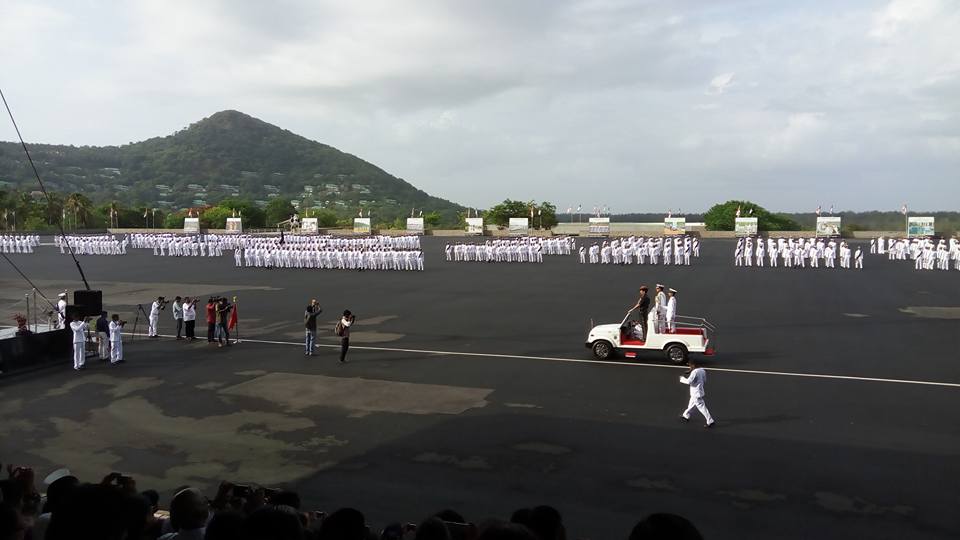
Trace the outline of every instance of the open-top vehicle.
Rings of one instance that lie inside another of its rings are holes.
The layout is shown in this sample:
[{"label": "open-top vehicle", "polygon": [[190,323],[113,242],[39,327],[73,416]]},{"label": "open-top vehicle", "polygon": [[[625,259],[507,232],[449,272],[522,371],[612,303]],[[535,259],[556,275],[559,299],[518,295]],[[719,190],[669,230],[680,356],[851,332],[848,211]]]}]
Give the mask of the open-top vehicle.
[{"label": "open-top vehicle", "polygon": [[591,327],[584,346],[591,349],[597,359],[607,359],[618,352],[629,358],[635,358],[640,351],[661,350],[668,360],[677,364],[686,363],[689,353],[699,353],[709,357],[716,353],[714,342],[716,328],[703,318],[678,316],[673,328],[658,328],[655,312],[651,312],[648,317],[646,340],[640,340],[633,326],[639,327],[639,321],[629,321],[630,311],[619,324],[602,324]]}]

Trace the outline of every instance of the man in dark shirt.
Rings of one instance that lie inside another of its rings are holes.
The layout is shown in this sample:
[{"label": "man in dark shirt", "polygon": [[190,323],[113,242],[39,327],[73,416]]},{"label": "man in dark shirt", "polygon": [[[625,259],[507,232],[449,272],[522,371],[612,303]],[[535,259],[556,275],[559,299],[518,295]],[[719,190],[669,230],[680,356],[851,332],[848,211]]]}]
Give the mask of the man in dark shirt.
[{"label": "man in dark shirt", "polygon": [[312,356],[316,338],[316,318],[322,311],[317,300],[313,298],[310,303],[306,308],[304,316],[305,324],[305,356]]},{"label": "man in dark shirt", "polygon": [[647,329],[647,319],[650,306],[650,299],[647,295],[648,287],[644,285],[640,287],[639,292],[640,296],[637,302],[630,310],[630,312],[638,309],[640,317],[640,323],[642,328],[643,338],[641,339],[645,340]]},{"label": "man in dark shirt", "polygon": [[97,336],[98,346],[98,355],[100,360],[110,360],[109,331],[109,322],[106,311],[102,311],[99,318],[96,321],[95,327]]},{"label": "man in dark shirt", "polygon": [[228,326],[230,312],[233,306],[228,302],[226,298],[221,298],[216,307],[217,326],[216,335],[216,339],[218,343],[218,347],[230,346]]}]

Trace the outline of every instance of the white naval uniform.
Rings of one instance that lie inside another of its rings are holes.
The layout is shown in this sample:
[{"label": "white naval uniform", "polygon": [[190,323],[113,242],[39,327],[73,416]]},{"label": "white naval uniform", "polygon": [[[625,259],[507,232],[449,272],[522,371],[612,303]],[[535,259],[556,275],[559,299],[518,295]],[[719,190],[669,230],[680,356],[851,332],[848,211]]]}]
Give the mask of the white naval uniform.
[{"label": "white naval uniform", "polygon": [[682,414],[682,418],[689,419],[694,408],[698,409],[705,419],[707,425],[712,425],[714,421],[707,408],[704,401],[705,393],[704,384],[705,386],[706,373],[703,368],[698,367],[692,370],[687,377],[681,376],[680,383],[689,385],[690,398],[686,409]]},{"label": "white naval uniform", "polygon": [[85,361],[85,352],[86,332],[88,328],[88,324],[81,320],[73,321],[69,324],[73,337],[73,366],[76,371],[84,367]]},{"label": "white naval uniform", "polygon": [[676,331],[676,319],[677,305],[676,296],[673,296],[668,299],[666,307],[666,315],[667,327],[669,331]]},{"label": "white naval uniform", "polygon": [[61,298],[57,303],[57,323],[56,328],[65,328],[65,322],[67,302]]},{"label": "white naval uniform", "polygon": [[123,360],[122,342],[122,338],[121,334],[122,330],[122,325],[115,321],[110,321],[109,326],[109,333],[111,345],[110,356],[110,360],[113,365]]},{"label": "white naval uniform", "polygon": [[158,323],[159,319],[160,305],[158,301],[154,301],[151,306],[148,321],[148,336],[156,336],[158,333]]}]

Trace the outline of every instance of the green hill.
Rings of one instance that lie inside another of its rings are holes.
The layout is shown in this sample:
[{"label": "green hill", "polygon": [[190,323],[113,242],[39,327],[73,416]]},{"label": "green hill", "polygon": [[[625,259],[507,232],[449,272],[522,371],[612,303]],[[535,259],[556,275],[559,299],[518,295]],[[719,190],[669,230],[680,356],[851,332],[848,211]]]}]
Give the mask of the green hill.
[{"label": "green hill", "polygon": [[[439,212],[444,222],[455,222],[460,206],[446,200],[434,197],[364,160],[236,111],[221,111],[171,135],[120,146],[90,147],[30,144],[31,153],[49,190],[63,193],[82,192],[96,204],[115,200],[128,207],[150,206],[169,211],[212,204],[227,198],[249,199],[264,207],[273,197],[293,199],[303,207],[324,207],[344,216],[355,215],[360,207],[371,209],[378,222],[408,215],[412,208]],[[38,188],[18,143],[0,142],[0,189],[11,191],[31,191]]]}]

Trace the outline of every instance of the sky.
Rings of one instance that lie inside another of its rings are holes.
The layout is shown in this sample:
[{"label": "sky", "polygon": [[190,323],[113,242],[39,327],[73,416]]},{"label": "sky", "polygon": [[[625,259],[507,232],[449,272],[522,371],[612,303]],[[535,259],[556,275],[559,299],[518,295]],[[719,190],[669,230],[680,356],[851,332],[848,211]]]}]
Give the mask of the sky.
[{"label": "sky", "polygon": [[[727,199],[747,199],[778,211],[812,211],[819,205],[853,210],[960,209],[960,0],[822,1],[466,0],[261,1],[239,0],[4,0],[0,5],[0,84],[28,142],[86,145],[123,144],[172,133],[220,110],[234,109],[363,158],[431,194],[482,209],[507,198],[553,202],[559,208],[607,206],[612,212],[698,212]],[[0,140],[15,140],[11,124],[0,120]]]}]

